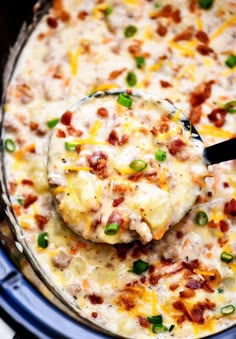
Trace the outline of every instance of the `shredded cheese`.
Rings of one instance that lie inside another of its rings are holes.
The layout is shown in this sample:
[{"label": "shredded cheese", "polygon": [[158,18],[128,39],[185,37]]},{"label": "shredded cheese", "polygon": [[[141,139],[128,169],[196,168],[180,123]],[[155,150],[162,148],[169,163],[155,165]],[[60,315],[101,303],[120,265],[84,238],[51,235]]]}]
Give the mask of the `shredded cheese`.
[{"label": "shredded cheese", "polygon": [[229,19],[229,20],[225,22],[211,35],[210,39],[211,41],[213,40],[223,33],[226,29],[230,27],[231,25],[236,24],[236,18],[235,16]]},{"label": "shredded cheese", "polygon": [[89,132],[91,138],[95,137],[97,133],[101,128],[104,124],[102,120],[96,120],[92,126]]},{"label": "shredded cheese", "polygon": [[74,54],[72,50],[69,50],[68,53],[69,65],[70,63],[71,71],[72,75],[75,76],[77,75],[78,67],[78,59],[80,55],[82,50],[81,51],[81,47],[80,47],[74,52]]},{"label": "shredded cheese", "polygon": [[200,135],[205,135],[222,138],[230,138],[235,134],[233,133],[214,126],[208,125],[202,125],[198,131],[199,131]]}]

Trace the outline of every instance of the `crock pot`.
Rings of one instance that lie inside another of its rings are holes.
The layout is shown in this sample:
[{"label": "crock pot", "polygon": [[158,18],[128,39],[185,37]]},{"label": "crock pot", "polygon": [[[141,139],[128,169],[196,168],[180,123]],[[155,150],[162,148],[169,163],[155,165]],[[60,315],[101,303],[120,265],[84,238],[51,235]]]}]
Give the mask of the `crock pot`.
[{"label": "crock pot", "polygon": [[[34,285],[19,269],[12,260],[12,256],[9,250],[11,247],[11,253],[14,246],[13,240],[3,239],[0,238],[0,315],[17,331],[23,331],[23,336],[34,335],[40,338],[84,338],[88,339],[111,338],[105,334],[101,333],[87,325],[80,322],[69,311],[65,312],[64,306],[60,305],[59,300],[52,303],[44,296],[51,292],[43,293],[36,289]],[[2,100],[4,97],[4,91],[10,79],[19,52],[24,44],[26,32],[31,32],[34,27],[34,25],[44,12],[50,6],[49,2],[42,0],[37,3],[33,0],[25,0],[21,2],[14,0],[9,0],[6,2],[0,1],[0,72],[1,76],[0,89]],[[213,336],[207,338],[222,339],[232,339],[236,338],[236,326]],[[1,213],[1,219],[4,223],[4,207],[2,204]],[[22,250],[16,242],[17,251]]]}]

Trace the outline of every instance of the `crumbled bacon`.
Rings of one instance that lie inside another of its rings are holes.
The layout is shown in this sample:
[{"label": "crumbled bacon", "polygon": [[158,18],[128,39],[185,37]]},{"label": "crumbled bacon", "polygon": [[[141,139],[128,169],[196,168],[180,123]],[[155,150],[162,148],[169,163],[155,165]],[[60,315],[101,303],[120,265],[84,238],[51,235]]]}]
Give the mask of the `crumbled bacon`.
[{"label": "crumbled bacon", "polygon": [[128,49],[129,53],[133,55],[133,56],[137,56],[141,54],[141,47],[140,43],[135,43],[137,44],[133,44],[128,47]]},{"label": "crumbled bacon", "polygon": [[38,197],[34,195],[30,194],[26,196],[24,200],[23,207],[26,208],[27,208],[31,205],[36,201],[38,200]]},{"label": "crumbled bacon", "polygon": [[193,107],[197,106],[201,104],[207,99],[211,96],[211,87],[215,81],[211,80],[210,81],[204,82],[198,85],[195,89],[190,95],[190,103],[192,107]]},{"label": "crumbled bacon", "polygon": [[40,230],[43,230],[45,225],[46,225],[49,220],[48,218],[40,214],[35,214],[34,217]]},{"label": "crumbled bacon", "polygon": [[102,107],[101,107],[97,109],[97,115],[101,117],[106,118],[109,116],[108,110],[106,108]]},{"label": "crumbled bacon", "polygon": [[167,81],[163,80],[160,80],[160,85],[164,88],[172,87],[172,84]]},{"label": "crumbled bacon", "polygon": [[69,126],[71,123],[72,116],[72,112],[68,110],[61,116],[61,123],[67,126]]},{"label": "crumbled bacon", "polygon": [[208,119],[212,122],[213,122],[216,127],[222,127],[224,125],[225,121],[225,117],[227,113],[227,111],[225,109],[221,108],[215,108],[217,109],[213,109],[209,115],[208,113]]},{"label": "crumbled bacon", "polygon": [[79,129],[75,129],[73,126],[69,125],[68,127],[67,125],[67,130],[69,134],[69,135],[73,135],[77,137],[79,137],[83,135],[83,131],[82,131]]},{"label": "crumbled bacon", "polygon": [[185,286],[189,288],[194,290],[195,289],[200,289],[202,286],[202,282],[198,280],[194,279],[190,279]]},{"label": "crumbled bacon", "polygon": [[150,323],[148,319],[144,317],[140,316],[138,316],[138,320],[141,327],[148,328],[150,325]]},{"label": "crumbled bacon", "polygon": [[29,123],[30,130],[31,129],[33,131],[35,131],[38,127],[39,126],[38,123],[36,123],[32,121]]},{"label": "crumbled bacon", "polygon": [[92,295],[88,295],[89,301],[90,299],[91,304],[101,304],[103,303],[103,299],[102,297],[95,294],[90,294]]},{"label": "crumbled bacon", "polygon": [[207,44],[209,42],[209,38],[206,32],[202,31],[197,31],[196,36],[196,38],[204,44]]},{"label": "crumbled bacon", "polygon": [[85,20],[88,15],[88,12],[83,10],[79,12],[78,11],[77,18],[80,20]]},{"label": "crumbled bacon", "polygon": [[232,198],[229,202],[225,203],[224,208],[224,213],[229,217],[235,217],[236,215],[236,199]]},{"label": "crumbled bacon", "polygon": [[66,138],[66,134],[63,130],[59,129],[58,128],[56,135],[57,137],[62,138]]},{"label": "crumbled bacon", "polygon": [[121,198],[114,199],[112,205],[114,207],[116,207],[122,203],[125,199],[124,197],[119,197]]},{"label": "crumbled bacon", "polygon": [[119,140],[117,133],[115,130],[112,130],[110,133],[107,141],[111,144],[113,145],[117,145],[116,144]]},{"label": "crumbled bacon", "polygon": [[190,121],[193,125],[199,123],[201,118],[202,112],[202,107],[201,105],[197,105],[199,106],[192,107],[190,112],[189,119]]},{"label": "crumbled bacon", "polygon": [[104,179],[108,177],[107,166],[107,155],[104,153],[100,151],[95,151],[97,152],[93,152],[92,155],[88,155],[87,158],[88,162],[90,167],[92,167],[95,173],[99,178]]},{"label": "crumbled bacon", "polygon": [[172,291],[176,290],[179,286],[179,284],[177,283],[172,283],[171,285],[170,283],[169,289]]},{"label": "crumbled bacon", "polygon": [[62,270],[68,267],[72,259],[72,256],[67,255],[64,251],[60,251],[59,253],[55,254],[52,258],[52,262],[53,266],[61,270]]},{"label": "crumbled bacon", "polygon": [[177,9],[173,11],[172,14],[172,18],[175,23],[180,23],[181,21],[181,14],[180,9]]},{"label": "crumbled bacon", "polygon": [[194,296],[195,296],[195,291],[189,288],[188,288],[184,290],[179,292],[180,299],[181,298],[190,298]]},{"label": "crumbled bacon", "polygon": [[110,73],[109,78],[110,80],[115,79],[119,76],[125,71],[126,71],[126,68],[123,68],[119,70],[115,70]]},{"label": "crumbled bacon", "polygon": [[176,42],[181,41],[188,41],[192,39],[194,32],[194,28],[195,27],[191,26],[189,27],[188,27],[183,31],[175,36],[173,40],[174,41]]},{"label": "crumbled bacon", "polygon": [[50,28],[55,29],[58,27],[58,23],[56,18],[52,17],[48,17],[47,20],[47,24]]},{"label": "crumbled bacon", "polygon": [[162,276],[161,274],[150,274],[149,281],[151,285],[155,286],[158,282]]},{"label": "crumbled bacon", "polygon": [[158,23],[158,26],[156,30],[157,34],[162,37],[166,35],[167,33],[167,27],[163,25],[160,23]]},{"label": "crumbled bacon", "polygon": [[187,262],[183,261],[182,263],[183,267],[189,269],[190,271],[194,271],[192,270],[198,268],[199,264],[199,263],[198,259],[194,259],[194,260]]},{"label": "crumbled bacon", "polygon": [[63,10],[63,12],[62,10],[58,17],[63,23],[64,21],[64,23],[69,21],[70,19],[70,15],[67,11]]},{"label": "crumbled bacon", "polygon": [[210,220],[207,224],[208,227],[211,228],[217,228],[218,226],[218,222],[217,224],[214,220]]},{"label": "crumbled bacon", "polygon": [[97,312],[92,312],[91,315],[93,318],[97,318],[98,315]]},{"label": "crumbled bacon", "polygon": [[172,16],[173,7],[169,4],[168,4],[164,6],[163,6],[161,10],[159,10],[158,15],[159,17],[163,17],[167,18]]},{"label": "crumbled bacon", "polygon": [[33,186],[33,184],[34,184],[32,180],[26,179],[22,179],[21,183],[23,184],[21,185],[26,185]]},{"label": "crumbled bacon", "polygon": [[174,156],[175,155],[176,155],[181,152],[186,145],[184,141],[181,139],[175,139],[171,141],[169,146],[169,150],[170,154]]},{"label": "crumbled bacon", "polygon": [[200,44],[198,45],[197,45],[196,49],[200,54],[204,56],[209,55],[215,51],[212,48],[205,44]]},{"label": "crumbled bacon", "polygon": [[124,222],[124,220],[120,212],[118,211],[120,210],[114,209],[110,215],[108,219],[108,223],[107,221],[108,225],[110,223],[116,223],[120,225],[121,226]]},{"label": "crumbled bacon", "polygon": [[223,233],[228,231],[229,230],[229,226],[227,222],[224,220],[220,220],[219,224],[221,232],[223,232]]},{"label": "crumbled bacon", "polygon": [[194,12],[197,6],[197,0],[190,0],[189,3],[189,10],[190,12]]},{"label": "crumbled bacon", "polygon": [[128,180],[134,181],[136,182],[140,180],[144,175],[144,174],[140,172],[137,172],[128,176]]},{"label": "crumbled bacon", "polygon": [[129,135],[125,134],[124,135],[123,134],[118,142],[118,145],[121,146],[127,143],[129,138]]},{"label": "crumbled bacon", "polygon": [[115,249],[116,249],[117,255],[120,260],[125,260],[127,255],[129,251],[133,246],[132,242],[127,244],[118,244],[114,245]]}]

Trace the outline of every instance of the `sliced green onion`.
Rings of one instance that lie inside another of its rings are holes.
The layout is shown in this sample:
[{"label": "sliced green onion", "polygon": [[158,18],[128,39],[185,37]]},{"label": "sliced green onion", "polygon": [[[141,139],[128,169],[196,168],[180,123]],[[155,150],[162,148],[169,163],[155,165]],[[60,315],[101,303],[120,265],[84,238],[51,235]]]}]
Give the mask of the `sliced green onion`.
[{"label": "sliced green onion", "polygon": [[136,67],[140,69],[141,68],[145,65],[145,61],[144,57],[140,56],[137,56],[135,60],[136,60]]},{"label": "sliced green onion", "polygon": [[114,222],[115,223],[111,223],[107,225],[104,231],[105,234],[108,235],[116,235],[119,229],[119,224]]},{"label": "sliced green onion", "polygon": [[148,321],[152,324],[162,324],[163,321],[162,316],[163,315],[155,315],[157,316],[153,316],[147,317]]},{"label": "sliced green onion", "polygon": [[196,216],[195,219],[196,223],[201,226],[205,226],[208,222],[208,218],[207,214],[203,211],[199,211]]},{"label": "sliced green onion", "polygon": [[147,164],[144,160],[140,159],[136,159],[138,160],[133,160],[129,165],[130,168],[136,171],[140,171],[144,170],[147,166]]},{"label": "sliced green onion", "polygon": [[158,161],[162,162],[166,159],[167,155],[166,151],[160,150],[158,150],[155,154],[155,159]]},{"label": "sliced green onion", "polygon": [[170,328],[169,326],[169,332],[172,332],[173,328],[174,330],[175,325],[174,324],[171,324]]},{"label": "sliced green onion", "polygon": [[135,74],[136,73],[130,72],[129,72],[126,77],[126,81],[129,86],[131,87],[135,86],[137,82],[137,78]]},{"label": "sliced green onion", "polygon": [[125,37],[131,37],[135,35],[137,31],[137,27],[133,25],[130,25],[126,27],[124,33]]},{"label": "sliced green onion", "polygon": [[158,3],[155,3],[154,6],[156,8],[158,8],[162,6]]},{"label": "sliced green onion", "polygon": [[236,55],[230,54],[232,55],[229,55],[225,61],[225,63],[229,68],[233,68],[236,64]]},{"label": "sliced green onion", "polygon": [[78,144],[73,142],[67,142],[66,140],[65,145],[65,149],[68,151],[75,151]]},{"label": "sliced green onion", "polygon": [[25,200],[21,197],[19,197],[15,200],[17,201],[19,205],[23,205],[24,201]]},{"label": "sliced green onion", "polygon": [[139,275],[148,270],[149,268],[149,264],[146,262],[140,259],[134,262],[133,263],[133,268],[132,272],[133,272]]},{"label": "sliced green onion", "polygon": [[204,9],[208,9],[211,8],[212,4],[213,5],[214,0],[198,0],[198,3],[200,7]]},{"label": "sliced green onion", "polygon": [[48,232],[42,232],[44,233],[40,233],[37,240],[38,246],[42,248],[47,248],[48,244]]},{"label": "sliced green onion", "polygon": [[57,124],[59,121],[59,119],[57,118],[55,119],[54,119],[47,121],[47,126],[50,128],[54,128]]},{"label": "sliced green onion", "polygon": [[117,99],[117,102],[121,105],[125,107],[130,108],[132,106],[132,102],[133,100],[128,94],[124,93],[120,93]]},{"label": "sliced green onion", "polygon": [[106,7],[104,11],[104,15],[107,16],[111,14],[113,10],[112,7]]},{"label": "sliced green onion", "polygon": [[153,324],[152,328],[152,332],[156,334],[158,333],[167,332],[168,330],[168,328],[162,324]]},{"label": "sliced green onion", "polygon": [[235,100],[225,103],[224,108],[227,112],[232,113],[236,113],[236,100]]},{"label": "sliced green onion", "polygon": [[219,294],[222,294],[224,291],[224,289],[222,288],[218,288],[217,290]]},{"label": "sliced green onion", "polygon": [[9,139],[5,139],[4,146],[6,151],[10,153],[13,153],[16,149],[16,145],[14,141],[12,139],[8,138]]},{"label": "sliced green onion", "polygon": [[221,313],[224,315],[229,315],[234,313],[235,312],[235,308],[232,304],[228,304],[230,305],[225,306],[222,308],[221,309]]},{"label": "sliced green onion", "polygon": [[223,253],[222,251],[221,257],[220,257],[222,261],[227,262],[231,262],[233,259],[233,255],[229,253],[224,251]]}]

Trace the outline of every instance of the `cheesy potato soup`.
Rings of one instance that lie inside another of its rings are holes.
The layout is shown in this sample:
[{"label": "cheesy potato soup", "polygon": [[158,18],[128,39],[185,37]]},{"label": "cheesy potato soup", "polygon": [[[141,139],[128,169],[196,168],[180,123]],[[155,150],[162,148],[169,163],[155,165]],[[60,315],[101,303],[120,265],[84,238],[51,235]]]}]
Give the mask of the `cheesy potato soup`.
[{"label": "cheesy potato soup", "polygon": [[[120,337],[136,339],[165,338],[201,338],[236,325],[236,161],[232,160],[206,167],[202,158],[203,148],[236,137],[236,51],[236,2],[231,0],[89,0],[54,0],[48,12],[42,17],[22,50],[7,89],[4,111],[2,134],[4,153],[5,182],[8,193],[8,213],[25,252],[37,268],[43,281],[73,310],[78,320],[86,319],[102,331]],[[202,136],[202,144],[184,124],[184,113]]]}]

